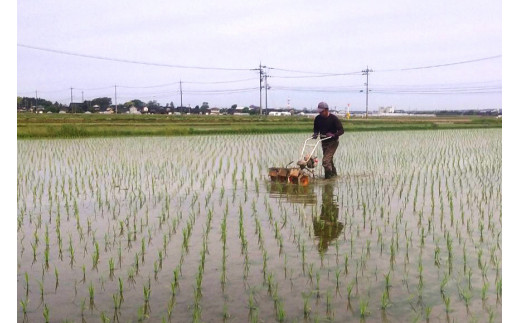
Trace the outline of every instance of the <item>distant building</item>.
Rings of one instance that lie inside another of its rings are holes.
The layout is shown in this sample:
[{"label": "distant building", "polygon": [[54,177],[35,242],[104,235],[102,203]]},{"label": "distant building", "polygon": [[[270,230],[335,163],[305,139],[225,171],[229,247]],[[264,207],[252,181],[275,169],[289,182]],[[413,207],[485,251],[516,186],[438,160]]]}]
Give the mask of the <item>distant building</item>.
[{"label": "distant building", "polygon": [[290,112],[282,111],[272,111],[270,112],[269,112],[268,116],[291,116],[291,113]]},{"label": "distant building", "polygon": [[394,107],[390,106],[386,107],[379,107],[379,114],[383,114],[394,113],[395,111]]},{"label": "distant building", "polygon": [[135,106],[131,106],[129,109],[129,112],[127,113],[132,114],[141,114],[140,110],[139,112],[138,110]]},{"label": "distant building", "polygon": [[220,109],[216,107],[211,108],[209,110],[209,114],[212,115],[219,115],[220,113]]}]

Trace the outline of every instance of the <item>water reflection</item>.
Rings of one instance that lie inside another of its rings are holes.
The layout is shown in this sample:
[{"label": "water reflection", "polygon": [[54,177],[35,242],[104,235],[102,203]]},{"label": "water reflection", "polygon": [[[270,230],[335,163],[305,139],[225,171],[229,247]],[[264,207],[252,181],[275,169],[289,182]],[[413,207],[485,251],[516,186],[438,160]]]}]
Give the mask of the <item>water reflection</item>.
[{"label": "water reflection", "polygon": [[290,203],[297,203],[306,205],[310,204],[314,205],[317,204],[317,197],[314,191],[314,187],[312,185],[304,186],[286,183],[278,182],[268,182],[267,188],[269,193],[269,197],[274,198],[281,198],[285,199]]},{"label": "water reflection", "polygon": [[319,217],[314,217],[313,220],[314,235],[318,240],[318,248],[320,252],[326,252],[331,242],[338,238],[342,231],[344,226],[342,222],[338,221],[339,209],[334,192],[335,182],[328,182],[323,186],[321,210]]}]

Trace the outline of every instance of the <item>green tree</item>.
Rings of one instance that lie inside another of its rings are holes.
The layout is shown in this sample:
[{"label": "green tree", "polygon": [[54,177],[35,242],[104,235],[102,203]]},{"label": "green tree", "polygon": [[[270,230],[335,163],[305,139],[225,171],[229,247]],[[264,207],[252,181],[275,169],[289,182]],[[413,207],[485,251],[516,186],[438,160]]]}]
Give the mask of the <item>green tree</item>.
[{"label": "green tree", "polygon": [[141,109],[146,106],[145,102],[142,101],[138,99],[136,99],[132,100],[132,101],[135,107]]},{"label": "green tree", "polygon": [[148,101],[147,105],[150,110],[150,108],[153,109],[157,109],[161,107],[159,103],[155,100],[150,100],[152,101]]},{"label": "green tree", "polygon": [[111,98],[105,97],[101,97],[103,98],[96,98],[92,100],[92,106],[97,105],[99,106],[101,110],[106,110],[112,103],[112,102]]},{"label": "green tree", "polygon": [[201,107],[201,111],[200,109],[201,114],[205,114],[209,113],[209,104],[208,106],[207,102],[204,102],[202,106]]}]

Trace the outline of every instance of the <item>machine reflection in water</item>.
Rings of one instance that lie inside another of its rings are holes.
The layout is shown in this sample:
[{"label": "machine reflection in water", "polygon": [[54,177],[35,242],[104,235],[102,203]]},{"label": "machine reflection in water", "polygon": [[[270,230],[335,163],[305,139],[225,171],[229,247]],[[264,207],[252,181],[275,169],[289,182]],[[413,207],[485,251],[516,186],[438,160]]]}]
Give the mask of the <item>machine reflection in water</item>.
[{"label": "machine reflection in water", "polygon": [[267,188],[269,193],[269,197],[274,198],[278,198],[285,199],[287,202],[308,205],[317,205],[317,197],[314,191],[314,185],[304,186],[296,185],[280,182],[267,182]]}]

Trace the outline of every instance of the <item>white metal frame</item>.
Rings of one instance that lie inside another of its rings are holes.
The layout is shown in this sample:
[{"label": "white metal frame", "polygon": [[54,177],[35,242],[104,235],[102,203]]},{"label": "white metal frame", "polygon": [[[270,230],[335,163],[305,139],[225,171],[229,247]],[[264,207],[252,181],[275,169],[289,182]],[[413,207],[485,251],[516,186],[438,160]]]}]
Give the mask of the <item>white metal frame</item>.
[{"label": "white metal frame", "polygon": [[[333,137],[318,138],[320,139],[316,138],[317,140],[318,141],[314,144],[312,144],[306,143],[310,140],[313,140],[314,138],[313,137],[309,137],[309,138],[305,140],[301,153],[299,160],[303,160],[306,162],[311,158],[319,143],[325,140],[332,138]],[[305,159],[306,148],[308,147],[312,147],[312,150],[309,154],[308,152],[308,157],[309,158]]]}]

